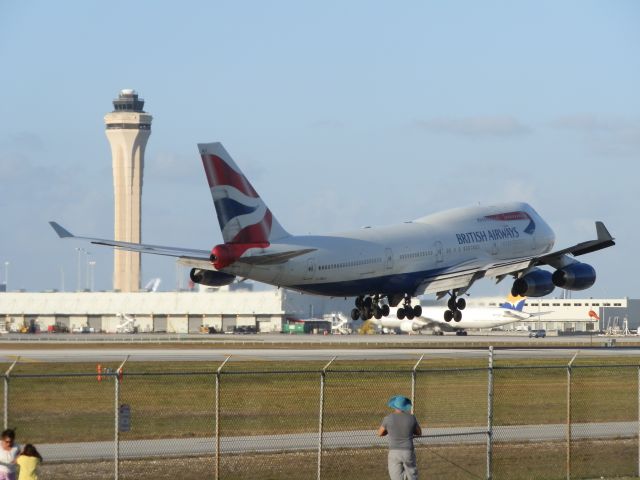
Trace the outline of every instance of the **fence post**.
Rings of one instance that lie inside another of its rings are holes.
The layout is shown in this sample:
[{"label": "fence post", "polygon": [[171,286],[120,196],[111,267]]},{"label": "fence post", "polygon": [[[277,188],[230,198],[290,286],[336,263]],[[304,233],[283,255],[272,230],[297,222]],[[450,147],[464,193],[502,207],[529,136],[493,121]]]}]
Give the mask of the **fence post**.
[{"label": "fence post", "polygon": [[494,350],[493,346],[489,346],[488,364],[487,397],[487,436],[486,459],[486,476],[487,480],[492,480],[493,431],[493,409],[494,393],[493,376]]},{"label": "fence post", "polygon": [[580,352],[576,352],[576,353],[567,365],[567,395],[566,438],[566,479],[570,480],[571,476],[571,439],[572,435],[571,414],[571,394],[572,364]]},{"label": "fence post", "polygon": [[424,358],[424,354],[423,354],[414,366],[412,370],[411,395],[411,413],[415,415],[415,395],[416,383],[417,371],[416,373],[417,368],[423,359]]},{"label": "fence post", "polygon": [[222,369],[231,357],[232,356],[228,356],[219,367],[216,372],[215,397],[215,479],[219,480],[220,453],[220,431],[219,427],[220,421],[220,378]]},{"label": "fence post", "polygon": [[324,367],[321,372],[320,378],[319,421],[318,447],[317,470],[317,480],[321,480],[322,461],[323,439],[323,427],[324,400],[325,378],[327,369],[330,365],[337,357],[335,355]]},{"label": "fence post", "polygon": [[10,374],[12,370],[18,362],[20,357],[17,357],[13,363],[4,374],[4,403],[3,407],[4,415],[4,429],[8,429],[8,420],[9,398],[9,380]]},{"label": "fence post", "polygon": [[122,369],[129,357],[128,355],[115,372],[113,376],[114,380],[115,390],[115,428],[114,451],[114,475],[115,480],[119,480],[119,468],[120,446],[119,434],[120,420],[120,382]]}]

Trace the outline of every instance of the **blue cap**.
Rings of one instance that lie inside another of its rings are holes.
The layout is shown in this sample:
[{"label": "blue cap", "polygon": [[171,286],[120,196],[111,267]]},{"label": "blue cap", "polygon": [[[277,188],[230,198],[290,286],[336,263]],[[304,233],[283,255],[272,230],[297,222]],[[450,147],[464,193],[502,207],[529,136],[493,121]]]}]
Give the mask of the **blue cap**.
[{"label": "blue cap", "polygon": [[391,397],[387,404],[390,408],[397,409],[404,411],[410,411],[412,407],[412,404],[410,399],[406,397],[399,395]]}]

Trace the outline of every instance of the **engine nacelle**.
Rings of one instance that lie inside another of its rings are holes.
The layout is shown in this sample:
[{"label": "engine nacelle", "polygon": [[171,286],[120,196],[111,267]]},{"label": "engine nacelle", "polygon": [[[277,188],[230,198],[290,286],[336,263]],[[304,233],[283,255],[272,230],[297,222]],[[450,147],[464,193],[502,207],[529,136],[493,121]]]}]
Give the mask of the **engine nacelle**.
[{"label": "engine nacelle", "polygon": [[408,333],[412,333],[417,330],[416,328],[415,321],[406,319],[401,322],[399,329],[403,332]]},{"label": "engine nacelle", "polygon": [[230,245],[224,244],[220,244],[213,248],[210,256],[210,260],[214,267],[219,270],[232,264],[237,260],[238,256],[234,250]]},{"label": "engine nacelle", "polygon": [[595,282],[596,278],[596,274],[595,270],[592,266],[585,263],[575,263],[555,271],[552,276],[553,283],[558,287],[575,291],[587,289],[591,287]]},{"label": "engine nacelle", "polygon": [[512,295],[516,296],[541,297],[550,294],[555,288],[551,273],[547,271],[539,269],[534,269],[522,277],[515,280],[511,290]]},{"label": "engine nacelle", "polygon": [[193,268],[190,272],[190,277],[193,282],[204,285],[214,287],[222,286],[230,284],[235,280],[236,276],[222,272]]}]

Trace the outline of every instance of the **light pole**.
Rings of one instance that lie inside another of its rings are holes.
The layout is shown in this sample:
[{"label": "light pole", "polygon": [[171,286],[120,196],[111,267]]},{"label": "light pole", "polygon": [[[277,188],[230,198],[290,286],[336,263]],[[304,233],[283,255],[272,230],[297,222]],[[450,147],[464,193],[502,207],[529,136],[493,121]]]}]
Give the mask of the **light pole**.
[{"label": "light pole", "polygon": [[83,248],[77,247],[75,249],[77,253],[77,286],[76,290],[81,292],[82,281],[81,254],[86,251]]},{"label": "light pole", "polygon": [[175,262],[176,272],[176,290],[181,292],[182,288],[182,270],[181,265],[177,262]]},{"label": "light pole", "polygon": [[90,264],[89,257],[92,253],[88,251],[85,251],[85,260],[86,264],[85,279],[85,290],[89,290],[90,288]]},{"label": "light pole", "polygon": [[5,270],[4,274],[5,278],[5,291],[8,292],[9,290],[8,282],[9,268],[10,263],[9,261],[5,261],[4,264]]},{"label": "light pole", "polygon": [[94,268],[96,264],[96,261],[91,261],[89,262],[90,272],[90,287],[89,285],[90,291],[94,291]]}]

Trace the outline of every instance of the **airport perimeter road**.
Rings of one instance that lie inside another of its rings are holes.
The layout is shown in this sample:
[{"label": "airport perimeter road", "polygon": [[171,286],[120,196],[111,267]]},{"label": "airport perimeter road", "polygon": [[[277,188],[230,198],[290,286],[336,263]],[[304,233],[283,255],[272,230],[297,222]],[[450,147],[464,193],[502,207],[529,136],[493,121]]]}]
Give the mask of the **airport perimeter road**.
[{"label": "airport perimeter road", "polygon": [[[201,456],[212,455],[215,451],[215,438],[190,438],[186,439],[176,439],[120,441],[120,458],[142,458],[158,456]],[[301,433],[293,434],[226,437],[221,438],[221,453],[251,453],[283,451],[314,450],[318,448],[318,433]],[[99,442],[50,444],[38,445],[39,452],[49,461],[105,460],[114,458],[114,441]],[[494,443],[504,442],[515,443],[520,442],[559,441],[565,439],[567,425],[561,424],[552,425],[535,425],[494,427],[493,433]],[[577,439],[631,438],[638,435],[638,422],[611,422],[592,424],[572,424],[572,438]],[[455,428],[437,428],[425,429],[424,436],[415,442],[421,444],[451,444],[486,443],[486,431],[477,428],[457,427]],[[363,431],[323,432],[324,448],[362,448],[387,445],[387,440],[376,436],[375,430]]]},{"label": "airport perimeter road", "polygon": [[0,335],[0,349],[3,345],[28,344],[60,344],[64,345],[101,344],[131,345],[142,344],[154,346],[172,344],[214,347],[218,348],[239,346],[314,345],[327,347],[345,345],[365,347],[406,345],[414,347],[437,348],[441,347],[470,348],[489,345],[520,346],[524,347],[585,346],[603,346],[613,341],[618,345],[640,347],[640,336],[632,335],[627,336],[573,335],[558,336],[549,334],[546,338],[529,338],[528,332],[498,332],[476,333],[471,332],[466,336],[460,336],[450,333],[440,336],[428,334],[376,335],[337,335],[303,334],[291,335],[275,333],[214,335],[204,334],[147,333],[129,334],[106,334],[102,333],[84,334],[47,333],[29,334],[21,334],[13,333]]},{"label": "airport perimeter road", "polygon": [[[232,361],[328,361],[334,357],[343,360],[392,360],[415,359],[424,354],[426,362],[430,358],[487,358],[488,349],[451,349],[405,348],[383,349],[378,348],[358,349],[290,349],[286,348],[278,349],[260,348],[230,349],[137,349],[124,346],[119,348],[101,349],[22,349],[0,350],[0,362],[12,362],[19,358],[20,363],[46,362],[121,362],[128,357],[128,362],[207,362],[218,363],[230,356]],[[640,357],[640,349],[635,348],[581,349],[548,349],[500,349],[495,352],[496,358],[570,358],[579,350],[583,356],[611,356]]]}]

